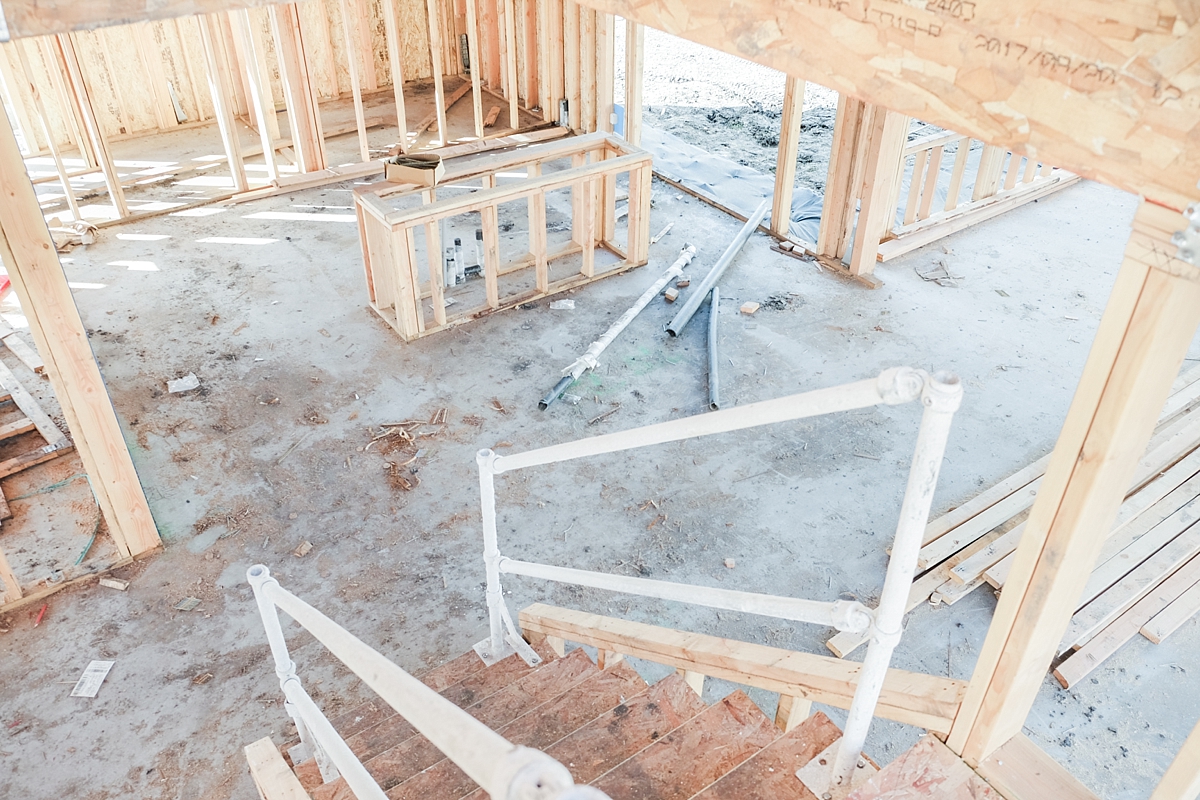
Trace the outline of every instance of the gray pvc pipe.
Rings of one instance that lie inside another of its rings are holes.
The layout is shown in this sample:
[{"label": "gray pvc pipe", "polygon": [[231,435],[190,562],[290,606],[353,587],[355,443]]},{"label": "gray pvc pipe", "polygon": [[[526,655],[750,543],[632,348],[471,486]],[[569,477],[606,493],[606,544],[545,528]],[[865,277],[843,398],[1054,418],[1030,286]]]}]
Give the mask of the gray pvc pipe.
[{"label": "gray pvc pipe", "polygon": [[701,283],[691,294],[688,300],[667,327],[667,332],[672,336],[679,336],[700,305],[726,269],[770,210],[773,202],[768,197],[748,219],[744,226]]},{"label": "gray pvc pipe", "polygon": [[710,410],[716,410],[720,409],[718,362],[719,364],[718,343],[718,317],[719,289],[716,285],[712,287],[710,299],[710,309],[708,333],[708,355],[709,369],[708,373],[709,405]]}]

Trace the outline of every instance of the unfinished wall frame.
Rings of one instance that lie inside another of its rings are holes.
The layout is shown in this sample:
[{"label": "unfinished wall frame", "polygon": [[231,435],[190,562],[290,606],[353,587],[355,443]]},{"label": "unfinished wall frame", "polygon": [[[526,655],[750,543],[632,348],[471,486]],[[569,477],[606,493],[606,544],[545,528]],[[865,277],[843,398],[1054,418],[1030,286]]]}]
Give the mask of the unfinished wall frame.
[{"label": "unfinished wall frame", "polygon": [[[606,133],[526,146],[509,153],[490,155],[450,169],[437,187],[429,188],[406,184],[376,184],[356,190],[355,197],[370,304],[407,342],[502,309],[574,288],[645,264],[648,257],[651,156]],[[486,292],[482,305],[448,315],[443,253],[449,242],[441,241],[441,221],[469,214],[479,214],[482,234],[482,276]],[[499,206],[516,201],[524,202],[529,251],[506,260],[500,248]],[[569,190],[573,210],[570,240],[550,251],[546,235],[547,193]],[[603,184],[627,174],[630,198],[626,241],[623,245],[605,230],[604,221],[615,216],[615,195],[603,191]],[[514,292],[501,292],[501,278],[532,269],[534,283]],[[553,262],[579,255],[579,269],[555,280],[550,272]],[[514,180],[499,174],[524,169],[528,177]],[[610,261],[602,265],[596,255],[608,252]],[[418,238],[423,238],[424,258],[418,253]],[[396,209],[396,201],[408,200],[408,207]]]}]

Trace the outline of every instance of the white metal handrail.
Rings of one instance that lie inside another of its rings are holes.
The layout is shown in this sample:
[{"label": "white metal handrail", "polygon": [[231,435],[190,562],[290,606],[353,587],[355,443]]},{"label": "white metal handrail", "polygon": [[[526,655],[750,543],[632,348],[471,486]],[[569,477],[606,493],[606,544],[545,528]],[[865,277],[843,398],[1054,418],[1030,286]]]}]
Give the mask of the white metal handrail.
[{"label": "white metal handrail", "polygon": [[440,695],[292,593],[282,588],[264,565],[251,566],[248,573],[289,710],[304,743],[313,749],[326,783],[341,775],[359,800],[385,800],[387,796],[302,687],[286,645],[277,612],[280,608],[308,631],[395,710],[493,798],[508,800],[607,800],[607,795],[589,786],[577,786],[566,767],[541,751],[513,744]]},{"label": "white metal handrail", "polygon": [[[902,367],[886,370],[876,378],[500,457],[486,448],[478,453],[490,637],[476,645],[476,651],[489,665],[516,651],[533,664],[540,659],[517,633],[502,594],[502,572],[724,609],[736,610],[853,630],[870,629],[871,639],[832,772],[833,783],[843,795],[864,745],[893,652],[899,640],[904,613],[953,415],[961,404],[962,388],[957,376]],[[884,404],[895,405],[920,399],[924,408],[880,601],[874,611],[856,602],[824,602],[628,577],[515,560],[501,554],[498,543],[494,477],[508,471],[668,442]]]}]

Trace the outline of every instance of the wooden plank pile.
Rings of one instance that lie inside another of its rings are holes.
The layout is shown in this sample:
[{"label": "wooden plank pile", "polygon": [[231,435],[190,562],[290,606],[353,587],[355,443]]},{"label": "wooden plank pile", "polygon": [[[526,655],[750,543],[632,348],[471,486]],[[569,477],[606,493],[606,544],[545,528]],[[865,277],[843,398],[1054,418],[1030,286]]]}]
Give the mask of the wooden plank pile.
[{"label": "wooden plank pile", "polygon": [[[1098,560],[1058,650],[1061,660],[1054,674],[1065,688],[1074,685],[1139,632],[1158,644],[1200,611],[1200,366],[1182,374],[1176,382]],[[1050,459],[1047,455],[928,524],[909,601],[910,611],[928,601],[934,605],[953,604],[984,584],[1001,590],[1008,576],[1025,523]],[[841,658],[868,640],[863,635],[839,633],[826,643]]]}]

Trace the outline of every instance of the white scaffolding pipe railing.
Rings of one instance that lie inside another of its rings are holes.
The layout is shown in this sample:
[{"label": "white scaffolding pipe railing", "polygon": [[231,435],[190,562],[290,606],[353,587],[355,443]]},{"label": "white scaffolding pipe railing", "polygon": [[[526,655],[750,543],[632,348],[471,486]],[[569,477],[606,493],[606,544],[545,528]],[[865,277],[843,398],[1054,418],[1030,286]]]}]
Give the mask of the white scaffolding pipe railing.
[{"label": "white scaffolding pipe railing", "polygon": [[281,609],[307,630],[416,729],[493,798],[515,800],[608,800],[605,794],[588,786],[576,786],[570,773],[561,763],[537,750],[513,744],[440,695],[292,593],[282,588],[264,565],[253,565],[246,574],[254,592],[283,690],[298,730],[335,765],[338,773],[322,774],[327,783],[339,773],[359,800],[386,800],[386,795],[302,687],[289,654],[276,609]]},{"label": "white scaffolding pipe railing", "polygon": [[[489,665],[516,651],[532,663],[537,659],[516,631],[503,598],[502,572],[602,589],[837,627],[844,630],[871,630],[871,640],[830,779],[836,796],[844,796],[865,742],[893,651],[901,635],[901,624],[953,416],[961,403],[962,387],[957,377],[947,373],[930,374],[907,367],[887,369],[876,378],[500,457],[488,449],[478,453],[490,637],[476,645],[476,651]],[[857,603],[815,601],[620,576],[511,559],[501,554],[498,542],[494,476],[509,471],[658,444],[878,405],[893,405],[919,400],[925,405],[879,606],[874,611]]]},{"label": "white scaffolding pipe railing", "polygon": [[515,560],[502,556],[499,563],[500,572],[665,600],[684,602],[718,609],[750,613],[782,619],[835,627],[840,631],[861,632],[871,627],[874,612],[857,601],[817,601],[701,586],[595,572]]}]

